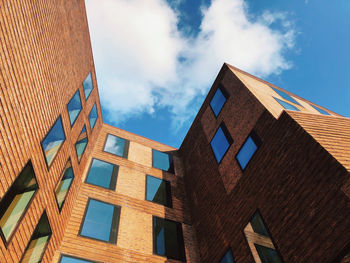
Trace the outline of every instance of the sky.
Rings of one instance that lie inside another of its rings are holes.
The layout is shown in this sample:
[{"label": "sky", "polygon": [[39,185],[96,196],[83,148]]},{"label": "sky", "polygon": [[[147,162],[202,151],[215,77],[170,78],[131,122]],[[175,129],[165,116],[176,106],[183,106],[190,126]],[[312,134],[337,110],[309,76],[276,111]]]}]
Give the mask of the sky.
[{"label": "sky", "polygon": [[291,1],[271,0],[262,1],[246,0],[85,0],[95,66],[104,122],[177,148],[179,147],[221,67],[226,62],[313,102],[325,107],[346,117],[350,117],[350,0],[295,0]]}]

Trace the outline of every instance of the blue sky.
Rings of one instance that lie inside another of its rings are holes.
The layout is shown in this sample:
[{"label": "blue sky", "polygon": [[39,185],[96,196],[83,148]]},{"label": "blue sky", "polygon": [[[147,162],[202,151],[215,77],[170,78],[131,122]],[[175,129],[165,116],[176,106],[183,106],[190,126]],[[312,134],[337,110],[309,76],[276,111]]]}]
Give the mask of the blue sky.
[{"label": "blue sky", "polygon": [[237,0],[86,0],[87,11],[104,122],[149,138],[175,147],[179,147],[221,66],[226,62],[264,79],[278,86],[345,116],[350,117],[350,30],[350,1],[346,0],[331,1],[323,0],[267,1]]}]

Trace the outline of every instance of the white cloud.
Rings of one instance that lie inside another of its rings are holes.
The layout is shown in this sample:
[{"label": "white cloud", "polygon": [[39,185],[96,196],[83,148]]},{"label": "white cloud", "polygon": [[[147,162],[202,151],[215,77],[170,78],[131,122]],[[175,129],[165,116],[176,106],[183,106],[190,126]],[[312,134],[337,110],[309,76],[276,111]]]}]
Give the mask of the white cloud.
[{"label": "white cloud", "polygon": [[[272,13],[267,11],[253,21],[247,18],[252,16],[248,12],[244,0],[213,0],[209,7],[201,9],[203,15],[199,34],[194,38],[187,37],[178,30],[179,15],[178,10],[173,10],[165,0],[86,0],[89,24],[98,81],[102,103],[109,111],[109,115],[115,122],[145,111],[150,113],[154,111],[155,106],[168,107],[173,114],[173,121],[181,124],[194,114],[193,99],[206,93],[223,63],[227,62],[251,73],[266,76],[290,68],[291,64],[283,57],[284,51],[293,48],[295,36],[292,26],[285,13]],[[280,30],[273,30],[270,26],[276,23],[280,24]]]}]

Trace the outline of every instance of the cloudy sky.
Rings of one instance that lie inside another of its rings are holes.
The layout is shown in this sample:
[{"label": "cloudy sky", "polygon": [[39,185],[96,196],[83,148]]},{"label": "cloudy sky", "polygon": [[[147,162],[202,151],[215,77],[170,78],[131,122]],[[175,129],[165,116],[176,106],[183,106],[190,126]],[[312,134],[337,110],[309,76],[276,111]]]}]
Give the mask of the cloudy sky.
[{"label": "cloudy sky", "polygon": [[298,0],[288,1],[272,0],[266,1],[240,0],[85,0],[91,37],[98,83],[103,110],[103,117],[105,122],[167,144],[179,147],[193,119],[223,63],[226,62],[260,77],[290,91],[346,116],[350,116],[350,18],[350,1],[346,0],[331,1],[325,0]]}]

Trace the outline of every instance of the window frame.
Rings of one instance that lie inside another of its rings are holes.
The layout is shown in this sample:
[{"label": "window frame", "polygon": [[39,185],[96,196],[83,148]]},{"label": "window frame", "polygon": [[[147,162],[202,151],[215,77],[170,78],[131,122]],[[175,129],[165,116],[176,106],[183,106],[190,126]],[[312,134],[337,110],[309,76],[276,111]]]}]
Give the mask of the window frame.
[{"label": "window frame", "polygon": [[[154,168],[168,173],[175,174],[174,160],[173,155],[166,152],[165,152],[155,149],[152,148],[152,168]],[[154,164],[154,151],[160,152],[167,155],[169,158],[169,168],[168,170],[164,170],[160,168],[155,167]]]},{"label": "window frame", "polygon": [[[172,208],[173,208],[172,195],[171,186],[171,182],[167,180],[153,176],[153,175],[146,174],[145,181],[145,200],[149,202],[157,204],[165,207]],[[152,177],[160,180],[165,183],[166,199],[166,204],[163,204],[150,200],[147,199],[147,179],[148,177]]]},{"label": "window frame", "polygon": [[[230,95],[229,94],[225,88],[222,83],[219,83],[213,95],[210,100],[209,105],[212,112],[216,119],[218,118],[222,110],[226,104],[229,99]],[[217,114],[218,115],[216,115],[214,110],[212,106],[211,107],[211,103],[218,89],[220,89],[220,90],[222,94],[225,98],[225,102],[224,103]]]},{"label": "window frame", "polygon": [[[301,112],[301,110],[297,107],[289,102],[285,101],[275,97],[273,97],[278,104],[279,102],[279,106],[280,104],[284,110],[288,110],[297,112]],[[288,109],[284,106],[283,106],[281,102],[287,103],[288,104],[295,108],[297,110],[292,109]]]},{"label": "window frame", "polygon": [[[229,132],[224,122],[225,121],[222,121],[216,130],[209,143],[209,145],[215,160],[218,165],[220,165],[222,161],[226,155],[230,148],[234,142],[234,141]],[[221,158],[219,162],[218,161],[216,157],[215,153],[211,144],[212,142],[212,141],[220,128],[221,128],[224,135],[229,145],[225,152]]]},{"label": "window frame", "polygon": [[[261,139],[253,129],[245,139],[243,143],[237,152],[235,156],[236,161],[238,164],[238,165],[242,172],[244,172],[247,168],[247,167],[251,161],[251,160],[255,155],[257,151],[258,151],[262,144],[262,140]],[[253,154],[250,158],[245,167],[243,168],[240,163],[237,157],[240,152],[250,136],[257,147],[256,151]]]},{"label": "window frame", "polygon": [[[68,117],[71,128],[72,128],[79,117],[79,116],[83,109],[81,97],[79,89],[77,89],[77,90],[70,99],[66,105],[66,108],[68,113]],[[71,122],[69,112],[68,105],[77,93],[79,94],[80,104],[81,108],[78,114],[72,124]]]},{"label": "window frame", "polygon": [[62,258],[65,257],[71,258],[79,260],[88,261],[90,263],[102,263],[97,261],[87,259],[74,256],[66,254],[60,254],[60,256],[58,260],[58,263],[61,263],[62,262]]},{"label": "window frame", "polygon": [[[107,133],[105,139],[103,146],[102,151],[103,152],[122,158],[128,159],[129,150],[130,144],[130,140],[126,139],[122,137],[120,137],[111,133]],[[121,139],[125,140],[125,142],[123,152],[123,156],[120,156],[105,150],[106,145],[107,143],[108,137],[109,135],[120,138]]]},{"label": "window frame", "polygon": [[[270,85],[269,84],[270,88],[272,88],[275,93],[279,95],[279,96],[285,100],[289,101],[290,102],[300,106],[303,107],[296,99],[289,94],[284,91],[278,89],[273,87]],[[281,95],[281,93],[286,95],[287,97],[291,98],[291,100],[286,98],[285,97]]]},{"label": "window frame", "polygon": [[[332,114],[331,114],[325,110],[321,108],[318,106],[314,105],[310,103],[309,105],[319,113],[325,116],[332,116]],[[326,113],[323,113],[324,112]]]}]

